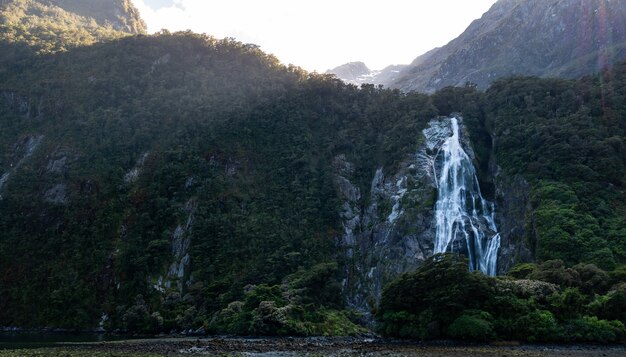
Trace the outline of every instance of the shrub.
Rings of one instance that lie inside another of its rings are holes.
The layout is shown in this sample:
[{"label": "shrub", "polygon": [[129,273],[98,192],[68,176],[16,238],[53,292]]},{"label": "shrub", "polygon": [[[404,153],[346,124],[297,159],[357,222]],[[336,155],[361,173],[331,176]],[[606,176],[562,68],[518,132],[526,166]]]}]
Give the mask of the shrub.
[{"label": "shrub", "polygon": [[522,340],[526,340],[530,342],[543,342],[560,340],[562,333],[555,318],[551,312],[546,310],[536,310],[520,317],[515,322],[516,328],[515,337]]},{"label": "shrub", "polygon": [[588,294],[601,293],[606,293],[610,286],[610,276],[603,270],[592,264],[578,264],[571,268],[578,272],[581,280],[580,290]]},{"label": "shrub", "polygon": [[591,304],[595,313],[596,313],[598,317],[606,319],[616,319],[626,323],[626,283],[623,283],[616,286],[606,295],[598,298]]},{"label": "shrub", "polygon": [[517,265],[510,269],[507,275],[519,279],[527,279],[534,273],[538,271],[537,265],[532,263],[523,263]]},{"label": "shrub", "polygon": [[450,325],[448,329],[448,335],[451,337],[464,340],[481,341],[487,341],[493,339],[495,336],[493,329],[492,319],[489,313],[482,311],[466,311]]},{"label": "shrub", "polygon": [[571,320],[565,327],[565,338],[571,342],[600,342],[604,343],[609,342],[618,342],[623,340],[626,335],[626,330],[623,323],[616,320],[610,321],[598,319],[596,316],[585,316],[579,319]]},{"label": "shrub", "polygon": [[431,338],[439,337],[440,332],[446,331],[449,325],[465,310],[478,308],[491,298],[494,292],[495,280],[485,276],[478,272],[468,272],[466,259],[455,255],[436,255],[428,260],[413,273],[404,274],[386,286],[383,291],[377,315],[379,319],[381,332],[386,335],[400,337]]},{"label": "shrub", "polygon": [[539,270],[531,274],[529,278],[535,280],[539,280],[567,287],[578,287],[581,283],[579,273],[575,270],[570,268],[566,268],[564,262],[561,260],[549,260],[539,264]]},{"label": "shrub", "polygon": [[550,309],[559,319],[564,320],[578,317],[583,311],[587,298],[576,288],[566,288],[563,292],[554,294],[548,298]]},{"label": "shrub", "polygon": [[610,278],[612,284],[622,283],[626,283],[626,265],[623,265],[618,267],[614,270],[609,273]]}]

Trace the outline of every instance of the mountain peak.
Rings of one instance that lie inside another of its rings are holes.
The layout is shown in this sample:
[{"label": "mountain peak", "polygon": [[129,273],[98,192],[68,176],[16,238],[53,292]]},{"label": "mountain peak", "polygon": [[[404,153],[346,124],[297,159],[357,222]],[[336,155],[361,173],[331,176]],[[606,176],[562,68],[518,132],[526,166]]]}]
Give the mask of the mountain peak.
[{"label": "mountain peak", "polygon": [[354,84],[365,84],[365,83],[378,85],[379,84],[386,84],[395,81],[405,65],[391,65],[381,70],[371,70],[362,62],[350,62],[327,71],[326,73],[334,74],[338,78],[347,83]]},{"label": "mountain peak", "polygon": [[350,62],[336,67],[327,71],[326,73],[335,74],[339,78],[343,80],[348,82],[352,82],[356,81],[361,76],[367,75],[371,73],[371,71],[364,62],[357,61],[355,62]]}]

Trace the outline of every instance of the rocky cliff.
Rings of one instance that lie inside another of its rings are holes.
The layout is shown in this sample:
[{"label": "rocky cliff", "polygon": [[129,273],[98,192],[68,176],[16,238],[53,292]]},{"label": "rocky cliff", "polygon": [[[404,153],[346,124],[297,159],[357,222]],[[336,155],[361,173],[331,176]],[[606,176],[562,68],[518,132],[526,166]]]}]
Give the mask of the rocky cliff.
[{"label": "rocky cliff", "polygon": [[138,9],[133,5],[131,0],[45,0],[43,1],[57,6],[69,12],[85,17],[93,18],[101,25],[105,26],[109,25],[116,30],[134,34],[146,33],[146,23],[141,19]]},{"label": "rocky cliff", "polygon": [[[383,168],[379,168],[374,175],[369,192],[361,192],[351,181],[355,167],[342,155],[336,157],[334,161],[336,187],[342,202],[341,218],[344,230],[341,243],[345,249],[345,271],[344,290],[349,305],[363,312],[373,311],[377,305],[384,285],[401,273],[414,270],[426,259],[434,254],[434,247],[437,234],[436,207],[438,179],[442,168],[441,150],[444,143],[452,134],[451,118],[438,118],[430,121],[419,137],[415,138],[419,143],[417,151],[403,160],[395,172],[384,172]],[[504,273],[517,262],[532,260],[529,245],[524,239],[527,233],[525,226],[529,191],[528,184],[519,177],[510,179],[500,172],[494,172],[498,204],[495,215],[503,243],[498,255],[498,272]],[[461,120],[460,141],[471,160],[475,159],[469,134]],[[460,239],[454,241],[450,248],[454,252],[468,254],[470,242]]]},{"label": "rocky cliff", "polygon": [[407,91],[433,92],[446,86],[462,86],[471,81],[483,90],[497,78],[515,75],[576,78],[602,69],[626,58],[626,2],[610,0],[500,0],[479,19],[474,21],[461,35],[444,46],[433,50],[415,59],[400,75],[398,80],[384,84]]}]

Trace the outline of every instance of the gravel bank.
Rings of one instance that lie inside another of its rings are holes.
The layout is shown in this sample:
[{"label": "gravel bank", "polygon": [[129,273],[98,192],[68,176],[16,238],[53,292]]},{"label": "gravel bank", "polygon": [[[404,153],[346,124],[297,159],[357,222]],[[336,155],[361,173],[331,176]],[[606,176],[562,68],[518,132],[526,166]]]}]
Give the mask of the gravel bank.
[{"label": "gravel bank", "polygon": [[573,345],[569,346],[549,345],[510,345],[506,346],[486,345],[462,345],[444,342],[436,343],[425,343],[372,339],[304,338],[213,338],[172,338],[72,344],[54,348],[30,350],[8,351],[0,351],[0,355],[5,356],[185,356],[193,355],[226,356],[299,357],[320,356],[423,356],[427,357],[470,356],[521,356],[525,357],[546,356],[559,356],[582,357],[594,356],[619,357],[626,356],[626,345]]}]

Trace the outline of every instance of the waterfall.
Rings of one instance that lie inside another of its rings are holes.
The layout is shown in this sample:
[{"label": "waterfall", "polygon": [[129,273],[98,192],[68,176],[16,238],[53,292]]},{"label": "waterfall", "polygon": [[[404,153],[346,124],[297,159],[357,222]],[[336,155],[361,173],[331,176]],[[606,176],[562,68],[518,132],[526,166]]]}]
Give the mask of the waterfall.
[{"label": "waterfall", "polygon": [[469,258],[469,270],[479,270],[488,275],[495,275],[497,270],[497,255],[500,244],[500,236],[497,230],[493,216],[494,205],[483,198],[480,189],[474,166],[468,155],[461,146],[458,119],[451,117],[452,135],[446,139],[436,156],[437,163],[441,162],[441,168],[438,173],[436,180],[438,187],[438,197],[435,208],[437,226],[434,253],[455,252],[465,252]]}]

